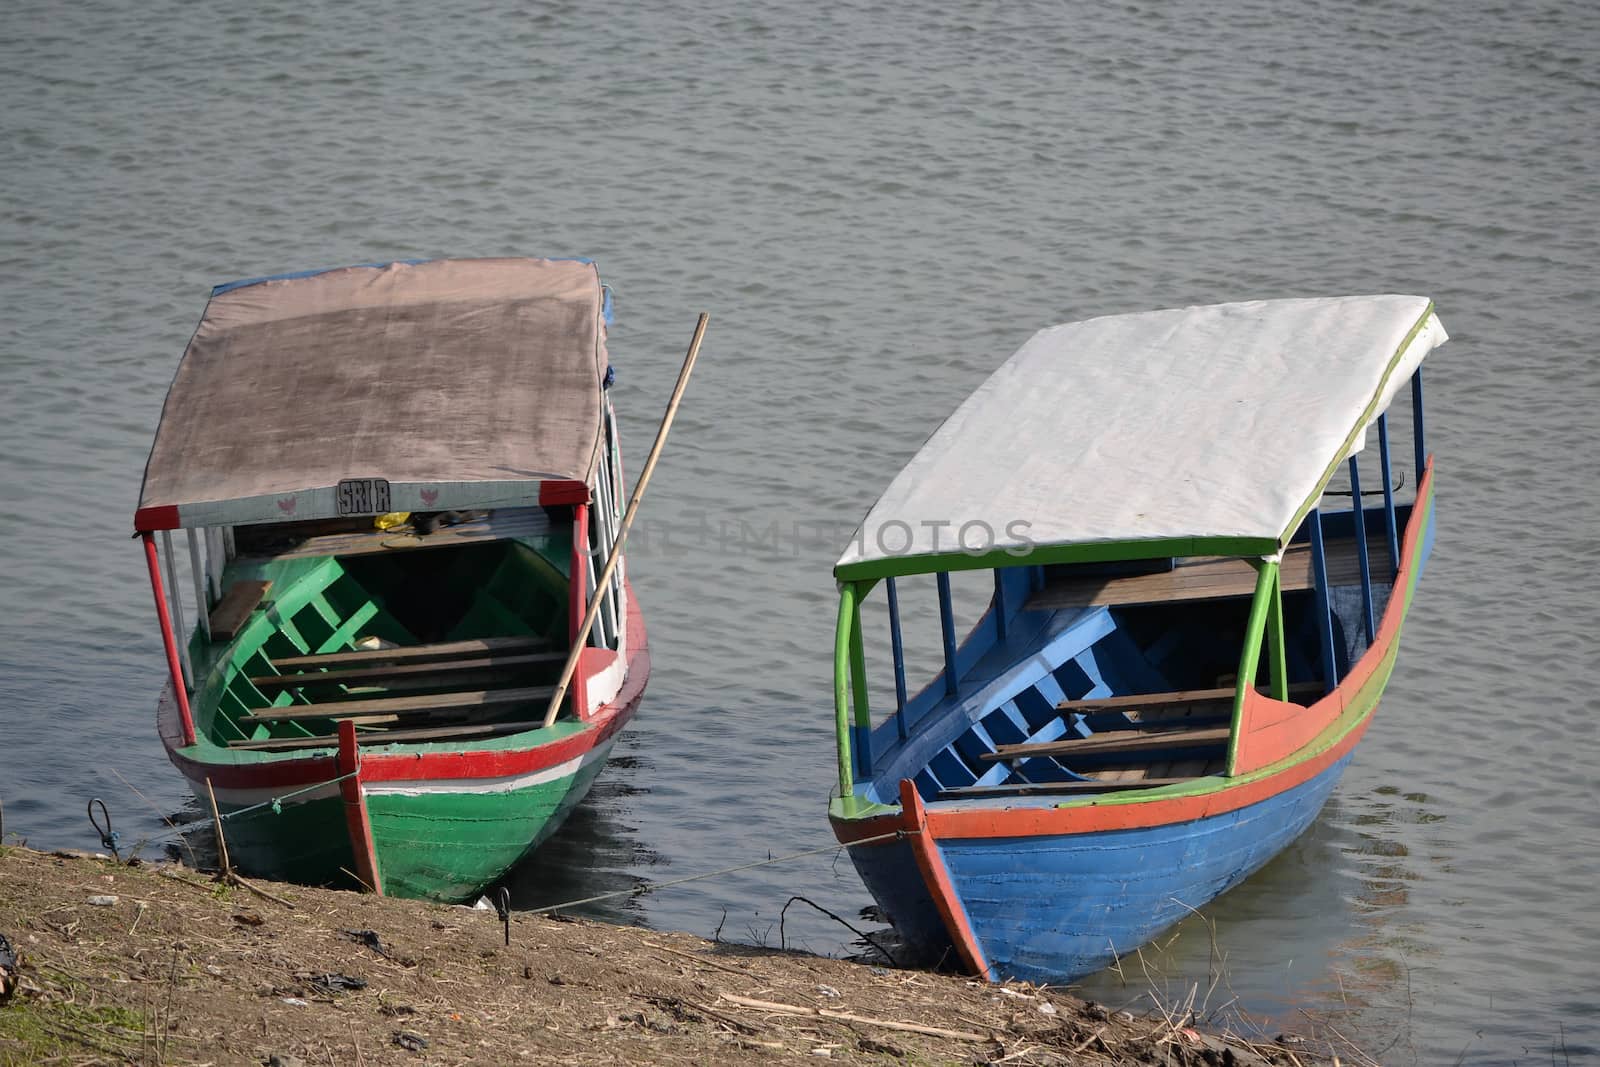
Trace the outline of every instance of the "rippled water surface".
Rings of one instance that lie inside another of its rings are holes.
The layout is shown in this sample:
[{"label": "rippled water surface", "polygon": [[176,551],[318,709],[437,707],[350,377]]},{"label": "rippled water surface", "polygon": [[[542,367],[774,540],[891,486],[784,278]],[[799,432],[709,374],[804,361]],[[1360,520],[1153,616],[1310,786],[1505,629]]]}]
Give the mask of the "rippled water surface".
[{"label": "rippled water surface", "polygon": [[[213,282],[289,269],[437,255],[591,255],[617,293],[617,399],[636,457],[646,447],[698,310],[714,314],[703,361],[647,503],[632,566],[656,661],[644,710],[591,800],[517,882],[524,901],[563,900],[829,843],[831,563],[846,531],[939,419],[1038,326],[1097,314],[1256,297],[1395,291],[1431,294],[1454,338],[1430,365],[1430,440],[1439,457],[1439,535],[1383,709],[1320,823],[1270,867],[1205,911],[1216,932],[1193,922],[1146,956],[1150,972],[1092,979],[1092,995],[1117,1003],[1156,985],[1180,995],[1225,955],[1228,997],[1283,1027],[1334,1007],[1387,1062],[1592,1062],[1600,1045],[1600,816],[1596,784],[1596,417],[1600,10],[1589,4],[1413,4],[967,5],[940,15],[882,1],[828,5],[439,5],[407,1],[201,6],[10,4],[0,18],[5,176],[0,183],[0,559],[0,789],[6,828],[45,844],[90,846],[85,799],[104,795],[130,838],[188,801],[151,724],[163,664],[130,516],[164,391]],[[868,900],[846,861],[830,853],[597,907],[618,920],[776,944],[780,908],[796,893],[849,917]],[[839,926],[791,908],[784,935],[819,952],[845,950]]]}]

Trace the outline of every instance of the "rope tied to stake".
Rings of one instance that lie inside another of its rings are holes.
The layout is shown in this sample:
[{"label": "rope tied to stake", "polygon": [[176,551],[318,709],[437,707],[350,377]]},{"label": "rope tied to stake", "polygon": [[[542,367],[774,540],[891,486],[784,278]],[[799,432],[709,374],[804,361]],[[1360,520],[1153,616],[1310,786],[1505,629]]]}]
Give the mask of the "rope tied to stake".
[{"label": "rope tied to stake", "polygon": [[[219,814],[224,821],[269,808],[275,814],[282,814],[283,803],[314,791],[338,784],[355,776],[359,772],[352,771],[329,780],[316,782],[300,788],[236,810]],[[184,837],[196,827],[210,822],[209,818],[192,819],[181,826],[175,826],[161,833],[140,838],[139,845],[155,844]],[[103,847],[110,849],[117,856],[117,843],[120,839],[120,833],[112,830],[108,838],[96,818],[92,807],[98,803],[105,812],[105,805],[98,797],[90,801],[90,820],[101,834]],[[105,813],[105,820],[108,828],[110,824],[109,813]]]}]

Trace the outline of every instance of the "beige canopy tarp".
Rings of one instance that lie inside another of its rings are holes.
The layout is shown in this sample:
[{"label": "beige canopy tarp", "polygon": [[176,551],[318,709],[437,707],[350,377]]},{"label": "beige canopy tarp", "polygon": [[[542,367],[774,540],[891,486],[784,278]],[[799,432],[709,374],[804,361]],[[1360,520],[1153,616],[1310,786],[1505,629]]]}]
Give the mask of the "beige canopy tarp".
[{"label": "beige canopy tarp", "polygon": [[537,503],[543,482],[590,482],[603,442],[603,381],[607,368],[602,288],[594,265],[577,261],[484,258],[349,268],[216,290],[176,372],[147,465],[135,525],[152,529],[321,518],[350,512],[351,490],[339,491],[340,482],[388,483],[384,510],[429,510]]}]

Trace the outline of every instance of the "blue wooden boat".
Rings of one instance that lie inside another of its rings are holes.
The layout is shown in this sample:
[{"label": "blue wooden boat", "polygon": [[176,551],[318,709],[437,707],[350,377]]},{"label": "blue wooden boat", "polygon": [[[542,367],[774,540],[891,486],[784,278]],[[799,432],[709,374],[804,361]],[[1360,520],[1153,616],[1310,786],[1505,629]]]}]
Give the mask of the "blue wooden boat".
[{"label": "blue wooden boat", "polygon": [[[972,974],[1060,984],[1098,970],[1249,876],[1309,826],[1336,785],[1370,721],[1397,656],[1400,629],[1433,538],[1432,465],[1424,450],[1421,360],[1447,336],[1425,297],[1369,296],[1226,304],[1095,319],[1041,330],[955,411],[883,493],[834,569],[841,588],[834,661],[840,782],[829,815],[868,889],[921,961],[958,963]],[[1416,473],[1408,490],[1391,470],[1388,408],[1409,383]],[[934,677],[916,693],[908,689],[908,660],[924,650],[905,636],[920,607],[930,622],[938,603]],[[981,616],[960,640],[952,580],[979,585]],[[1378,454],[1361,462],[1371,435]]]}]

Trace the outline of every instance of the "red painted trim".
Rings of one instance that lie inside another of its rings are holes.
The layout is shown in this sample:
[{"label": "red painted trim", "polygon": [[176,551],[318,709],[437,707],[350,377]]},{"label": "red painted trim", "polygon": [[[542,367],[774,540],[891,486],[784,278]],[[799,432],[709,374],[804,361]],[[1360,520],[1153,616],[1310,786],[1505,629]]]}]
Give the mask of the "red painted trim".
[{"label": "red painted trim", "polygon": [[540,482],[539,493],[539,504],[543,506],[556,506],[588,504],[591,496],[589,486],[582,481],[572,480],[549,480]]},{"label": "red painted trim", "polygon": [[180,523],[178,507],[174,505],[163,505],[137,509],[134,519],[135,531],[142,533],[154,531],[179,529]]},{"label": "red painted trim", "polygon": [[[629,582],[627,586],[627,675],[614,700],[596,710],[583,729],[558,741],[537,744],[525,749],[382,753],[366,752],[361,760],[362,782],[423,781],[446,779],[507,777],[540,771],[580,756],[618,733],[635,715],[647,683],[651,665],[645,624]],[[285,790],[331,780],[339,775],[336,758],[325,754],[241,763],[207,762],[194,759],[176,747],[164,722],[157,718],[170,761],[191,781],[199,782],[209,775],[217,788]]]},{"label": "red painted trim", "polygon": [[904,778],[900,783],[901,806],[906,818],[907,840],[915,857],[924,882],[957,952],[969,973],[991,981],[996,980],[974,933],[964,907],[954,889],[948,869],[938,848],[934,832],[929,825],[926,810],[913,782]]},{"label": "red painted trim", "polygon": [[[573,505],[574,516],[571,560],[569,570],[569,648],[575,643],[589,605],[586,587],[588,561],[588,530],[589,508],[586,502]],[[581,652],[568,690],[575,718],[586,719],[589,713],[587,675],[583,662],[584,656]]]},{"label": "red painted trim", "polygon": [[337,767],[339,776],[343,779],[339,783],[357,876],[379,896],[384,896],[376,850],[361,782],[361,758],[357,742],[355,724],[350,719],[338,722],[338,747]]},{"label": "red painted trim", "polygon": [[143,532],[142,537],[164,647],[180,715],[183,743],[187,746],[195,745],[196,735],[186,687],[184,683],[178,648],[162,584],[157,549],[151,532]]},{"label": "red painted trim", "polygon": [[1430,460],[1418,485],[1418,493],[1404,535],[1400,556],[1401,564],[1374,641],[1332,693],[1326,695],[1308,707],[1272,699],[1252,689],[1246,689],[1239,741],[1232,774],[1243,775],[1286,759],[1310,744],[1351,706],[1382,663],[1395,654],[1408,605],[1406,597],[1416,569],[1416,553],[1425,528],[1432,492],[1432,464]]}]

